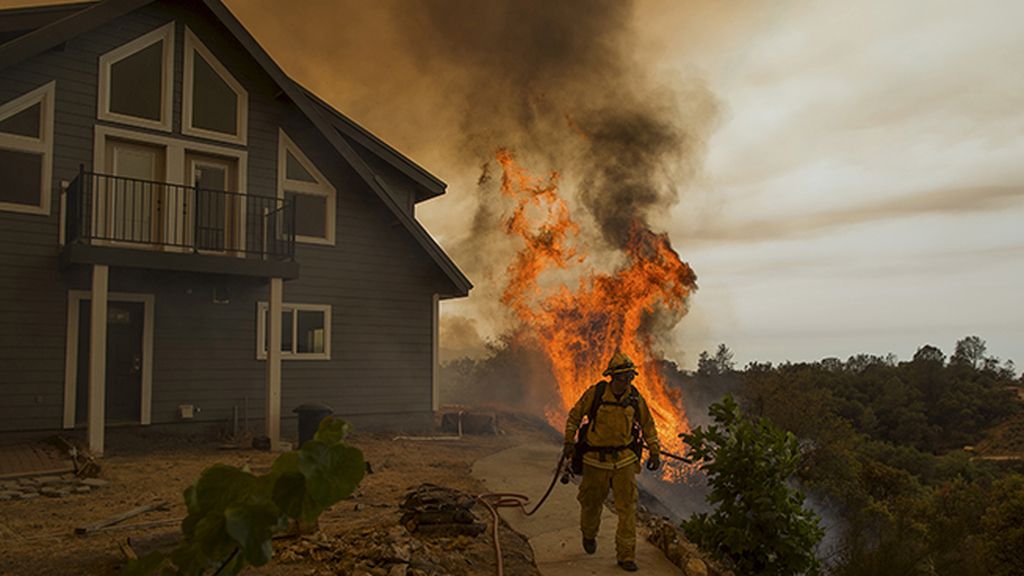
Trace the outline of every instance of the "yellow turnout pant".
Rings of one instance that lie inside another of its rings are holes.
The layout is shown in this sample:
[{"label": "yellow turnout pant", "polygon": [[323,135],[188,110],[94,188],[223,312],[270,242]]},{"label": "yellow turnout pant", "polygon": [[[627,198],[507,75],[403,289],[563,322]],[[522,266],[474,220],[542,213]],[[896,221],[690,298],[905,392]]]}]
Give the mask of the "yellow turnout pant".
[{"label": "yellow turnout pant", "polygon": [[581,530],[584,538],[596,538],[599,531],[603,504],[610,488],[613,495],[616,513],[618,517],[616,536],[616,555],[618,561],[635,560],[637,491],[636,475],[639,471],[639,461],[616,470],[604,469],[585,464],[577,498],[581,506]]}]

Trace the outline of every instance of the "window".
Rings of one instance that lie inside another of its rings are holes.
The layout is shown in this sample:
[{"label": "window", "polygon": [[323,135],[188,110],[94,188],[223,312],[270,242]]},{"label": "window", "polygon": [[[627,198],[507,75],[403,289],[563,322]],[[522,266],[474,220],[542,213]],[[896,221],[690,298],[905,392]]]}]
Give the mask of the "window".
[{"label": "window", "polygon": [[171,130],[173,80],[174,26],[171,22],[101,56],[99,60],[99,92],[98,115],[100,119],[166,131]]},{"label": "window", "polygon": [[185,36],[184,77],[183,84],[182,133],[240,144],[246,144],[248,96],[241,85],[190,30],[186,27]]},{"label": "window", "polygon": [[49,215],[50,210],[55,82],[51,82],[0,106],[0,189],[0,210]]},{"label": "window", "polygon": [[[282,307],[282,327],[281,350],[283,359],[291,359],[330,360],[331,305],[284,303]],[[257,359],[266,359],[267,344],[269,339],[267,331],[268,307],[267,302],[258,302]]]},{"label": "window", "polygon": [[296,233],[296,241],[305,243],[335,245],[335,213],[336,191],[305,155],[282,130],[279,134],[278,196],[294,202]]}]

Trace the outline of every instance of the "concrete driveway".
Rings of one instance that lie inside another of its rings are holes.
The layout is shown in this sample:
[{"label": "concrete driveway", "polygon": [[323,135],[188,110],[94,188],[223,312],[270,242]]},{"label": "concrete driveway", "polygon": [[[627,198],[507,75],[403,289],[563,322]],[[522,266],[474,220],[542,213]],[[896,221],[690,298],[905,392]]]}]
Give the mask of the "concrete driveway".
[{"label": "concrete driveway", "polygon": [[[517,508],[505,508],[501,510],[502,517],[511,527],[528,538],[534,552],[536,563],[541,573],[547,576],[608,575],[622,575],[626,573],[616,565],[614,535],[617,518],[613,511],[606,508],[603,513],[597,553],[589,556],[582,550],[579,526],[579,506],[576,500],[577,486],[573,484],[563,485],[558,483],[540,510],[532,516],[527,516]],[[551,444],[514,446],[484,458],[474,464],[472,474],[484,482],[490,492],[512,492],[524,494],[537,501],[548,487],[562,446]],[[642,532],[638,534],[636,561],[642,574],[679,575],[682,571],[670,563],[658,549],[646,541]]]}]

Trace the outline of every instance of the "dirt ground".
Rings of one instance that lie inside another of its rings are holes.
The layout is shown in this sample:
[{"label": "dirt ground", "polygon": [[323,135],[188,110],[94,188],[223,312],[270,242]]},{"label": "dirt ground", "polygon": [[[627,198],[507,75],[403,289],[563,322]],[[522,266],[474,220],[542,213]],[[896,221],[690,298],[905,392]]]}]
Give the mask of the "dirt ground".
[{"label": "dirt ground", "polygon": [[[196,480],[203,469],[215,463],[250,467],[256,474],[266,470],[277,455],[250,449],[224,450],[217,441],[134,433],[110,436],[100,475],[111,484],[89,494],[0,502],[0,575],[29,575],[118,574],[126,559],[121,545],[128,542],[139,554],[175,544],[180,533],[177,522],[187,514],[181,492]],[[401,512],[398,507],[406,493],[422,483],[431,483],[476,495],[485,489],[470,473],[473,462],[484,456],[530,440],[550,441],[550,430],[527,418],[499,414],[499,435],[465,436],[460,440],[439,441],[403,440],[380,434],[353,434],[347,442],[361,449],[372,468],[353,496],[321,515],[318,533],[274,540],[275,558],[267,565],[244,573],[265,575],[378,574],[489,576],[496,573],[493,542],[490,530],[477,537],[421,537],[409,535],[399,522]],[[538,575],[531,549],[524,538],[503,525],[500,536],[506,575]],[[147,512],[110,529],[79,537],[73,530],[140,506],[166,501],[167,510]],[[490,525],[490,514],[479,504],[472,510],[478,519]],[[394,555],[404,559],[396,568]]]}]

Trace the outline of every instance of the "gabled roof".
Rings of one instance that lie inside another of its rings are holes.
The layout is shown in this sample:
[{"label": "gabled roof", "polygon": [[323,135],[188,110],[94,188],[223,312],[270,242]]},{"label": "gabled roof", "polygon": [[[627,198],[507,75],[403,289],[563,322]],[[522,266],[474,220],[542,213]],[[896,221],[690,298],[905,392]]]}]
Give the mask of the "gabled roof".
[{"label": "gabled roof", "polygon": [[52,23],[65,17],[80,11],[90,5],[95,4],[96,0],[64,4],[9,9],[1,11],[2,17],[0,21],[0,45],[24,34]]},{"label": "gabled roof", "polygon": [[295,82],[296,86],[323,111],[332,126],[351,142],[383,159],[419,185],[416,194],[416,201],[420,202],[444,194],[446,184],[413,161],[399,152],[367,130],[327,103],[305,87]]},{"label": "gabled roof", "polygon": [[[424,194],[417,193],[417,200],[443,194],[445,184],[306,90],[289,78],[270,56],[220,0],[201,0],[222,23],[335,149],[353,168],[380,200],[441,269],[453,284],[453,291],[443,297],[466,296],[473,285],[422,226],[396,202],[386,188],[386,180],[378,177],[354,147],[353,142],[380,157],[416,182]],[[0,45],[0,70],[4,69],[61,44],[81,34],[153,2],[155,0],[104,0],[76,11]],[[0,20],[13,11],[0,11]]]}]

